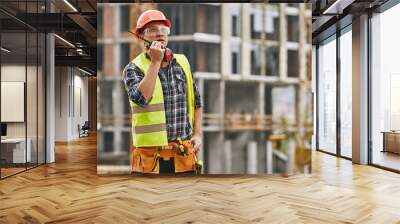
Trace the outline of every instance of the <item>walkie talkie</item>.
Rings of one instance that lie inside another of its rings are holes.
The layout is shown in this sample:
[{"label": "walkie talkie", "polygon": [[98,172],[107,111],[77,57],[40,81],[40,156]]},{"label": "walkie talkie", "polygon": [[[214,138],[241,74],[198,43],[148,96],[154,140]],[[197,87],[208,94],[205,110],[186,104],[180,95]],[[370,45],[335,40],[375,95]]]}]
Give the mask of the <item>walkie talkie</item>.
[{"label": "walkie talkie", "polygon": [[[172,50],[168,48],[162,46],[162,49],[164,49],[163,61],[167,62],[169,63],[172,57]],[[147,40],[142,37],[138,36],[137,34],[130,31],[127,32],[129,32],[136,36],[138,39],[142,39],[144,42],[144,46],[145,44],[146,49],[149,49],[152,44],[152,41]]]}]

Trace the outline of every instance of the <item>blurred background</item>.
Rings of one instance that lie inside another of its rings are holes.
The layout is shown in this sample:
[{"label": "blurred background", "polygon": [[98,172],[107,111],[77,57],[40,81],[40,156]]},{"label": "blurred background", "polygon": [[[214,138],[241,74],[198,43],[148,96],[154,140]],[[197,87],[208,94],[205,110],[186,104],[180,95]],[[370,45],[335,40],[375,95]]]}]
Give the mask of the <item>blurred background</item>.
[{"label": "blurred background", "polygon": [[160,9],[171,22],[171,32],[168,46],[172,51],[185,54],[188,58],[203,100],[203,145],[198,157],[204,161],[203,174],[233,174],[310,173],[311,167],[312,108],[311,75],[311,4],[304,3],[260,4],[213,3],[195,4],[151,4],[106,3],[98,4],[97,47],[98,122],[97,127],[98,173],[130,173],[129,151],[132,144],[130,106],[122,79],[122,69],[140,53],[144,50],[143,44],[127,31],[134,31],[137,19],[142,12],[149,9]]}]

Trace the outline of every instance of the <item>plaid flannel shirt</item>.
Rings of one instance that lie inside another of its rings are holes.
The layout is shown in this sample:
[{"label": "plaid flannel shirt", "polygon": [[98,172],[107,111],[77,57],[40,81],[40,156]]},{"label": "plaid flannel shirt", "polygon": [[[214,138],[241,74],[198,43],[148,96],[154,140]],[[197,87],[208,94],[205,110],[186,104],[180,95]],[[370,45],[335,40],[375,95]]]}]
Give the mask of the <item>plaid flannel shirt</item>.
[{"label": "plaid flannel shirt", "polygon": [[[187,114],[186,85],[186,77],[184,71],[177,63],[175,58],[173,58],[170,64],[165,68],[160,68],[158,74],[162,87],[164,99],[164,103],[166,118],[166,122],[168,141],[172,141],[180,138],[184,140],[192,138],[192,128],[189,122],[189,118]],[[124,82],[129,99],[140,106],[146,106],[151,100],[147,101],[137,87],[144,76],[143,72],[133,63],[129,63],[125,68],[123,72]],[[193,82],[195,101],[195,107],[196,109],[202,106],[200,94],[197,86],[193,78]]]}]

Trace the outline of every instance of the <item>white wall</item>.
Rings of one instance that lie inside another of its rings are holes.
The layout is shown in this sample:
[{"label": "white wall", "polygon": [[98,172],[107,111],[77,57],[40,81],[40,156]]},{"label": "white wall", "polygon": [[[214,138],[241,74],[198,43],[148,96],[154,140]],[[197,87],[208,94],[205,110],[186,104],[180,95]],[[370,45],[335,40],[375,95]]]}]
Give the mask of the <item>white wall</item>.
[{"label": "white wall", "polygon": [[[56,131],[55,136],[55,141],[69,141],[78,138],[79,135],[78,130],[78,124],[83,125],[88,119],[88,78],[81,72],[78,69],[70,67],[56,67],[56,80],[55,87],[56,85],[55,98],[55,126]],[[79,108],[80,104],[81,106],[81,114]]]},{"label": "white wall", "polygon": [[[25,78],[26,74],[26,68],[28,72],[28,74],[31,74],[34,69],[37,69],[32,66],[29,66],[25,67],[25,65],[2,65],[1,68],[1,81],[11,81],[26,82]],[[26,126],[25,122],[7,122],[7,137],[25,137],[25,126]],[[36,94],[27,92],[28,97],[36,95]],[[29,115],[28,119],[30,122],[31,118],[30,115]],[[1,108],[1,110],[7,110],[7,108]]]}]

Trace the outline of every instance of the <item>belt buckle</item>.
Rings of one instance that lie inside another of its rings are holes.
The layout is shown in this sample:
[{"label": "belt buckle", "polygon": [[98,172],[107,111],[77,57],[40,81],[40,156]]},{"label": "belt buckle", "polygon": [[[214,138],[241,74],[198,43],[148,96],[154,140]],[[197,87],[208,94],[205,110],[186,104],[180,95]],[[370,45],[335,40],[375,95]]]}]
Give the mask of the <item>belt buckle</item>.
[{"label": "belt buckle", "polygon": [[173,149],[173,146],[168,145],[166,146],[160,146],[159,145],[158,150],[170,149]]}]

